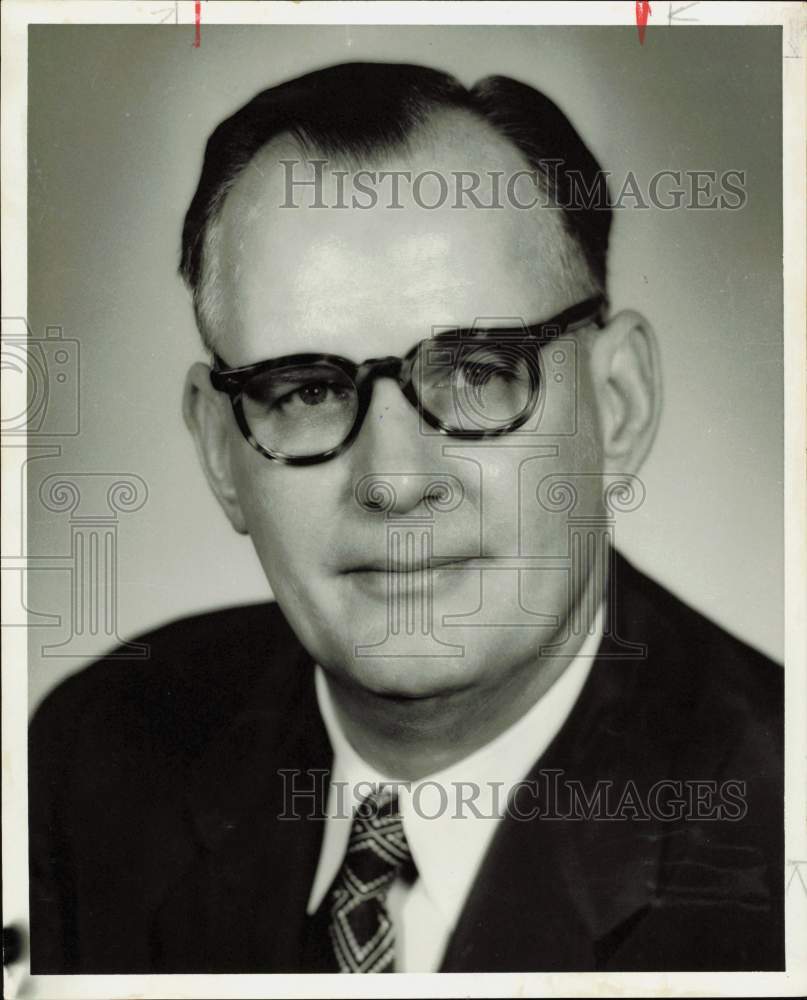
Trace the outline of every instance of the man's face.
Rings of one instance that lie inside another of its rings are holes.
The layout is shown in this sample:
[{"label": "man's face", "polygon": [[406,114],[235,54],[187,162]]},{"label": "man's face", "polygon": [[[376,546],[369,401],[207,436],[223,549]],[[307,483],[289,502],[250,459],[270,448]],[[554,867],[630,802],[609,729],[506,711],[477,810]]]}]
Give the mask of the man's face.
[{"label": "man's face", "polygon": [[[602,449],[588,371],[588,332],[546,348],[541,414],[520,431],[480,441],[464,441],[428,429],[392,379],[376,381],[371,406],[359,436],[345,452],[322,464],[296,468],[265,459],[241,437],[224,396],[217,399],[226,428],[229,470],[240,511],[277,600],[308,651],[335,678],[378,693],[422,698],[464,689],[499,687],[521,671],[537,669],[537,648],[563,636],[579,578],[570,586],[568,514],[538,501],[539,484],[550,476],[578,475],[576,515],[600,512]],[[591,285],[555,210],[453,208],[423,209],[402,185],[399,209],[386,208],[383,194],[377,209],[311,208],[311,191],[295,190],[296,208],[279,208],[287,198],[281,159],[302,158],[297,147],[276,141],[256,158],[226,197],[217,238],[221,326],[216,332],[216,350],[230,367],[305,352],[329,353],[358,362],[373,357],[404,354],[439,327],[508,326],[545,320],[592,294]],[[526,167],[518,151],[480,124],[460,117],[445,120],[436,140],[399,159],[369,166],[377,169],[422,171],[499,170],[508,175]],[[394,502],[388,510],[368,509],[356,496],[374,480],[391,487]],[[451,568],[411,571],[430,554],[458,560]],[[454,493],[450,503],[431,485],[442,479]],[[503,568],[483,569],[481,559],[510,558]],[[330,205],[337,199],[328,181],[329,164],[323,198]],[[436,197],[423,187],[422,201]]]}]

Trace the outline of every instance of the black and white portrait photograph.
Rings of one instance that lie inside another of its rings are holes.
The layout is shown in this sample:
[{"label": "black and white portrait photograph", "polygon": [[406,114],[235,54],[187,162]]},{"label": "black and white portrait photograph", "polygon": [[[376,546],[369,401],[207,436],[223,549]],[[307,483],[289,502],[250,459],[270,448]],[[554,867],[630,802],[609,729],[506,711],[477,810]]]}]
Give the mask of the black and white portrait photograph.
[{"label": "black and white portrait photograph", "polygon": [[804,321],[805,15],[801,4],[198,3],[16,2],[3,9],[3,863],[5,995],[22,997],[305,996],[802,995],[807,985]]}]

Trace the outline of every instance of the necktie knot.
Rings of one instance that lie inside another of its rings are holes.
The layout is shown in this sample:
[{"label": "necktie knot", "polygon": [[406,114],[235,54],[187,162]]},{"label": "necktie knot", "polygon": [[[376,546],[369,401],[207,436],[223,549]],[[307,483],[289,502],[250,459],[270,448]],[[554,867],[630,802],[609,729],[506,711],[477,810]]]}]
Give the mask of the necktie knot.
[{"label": "necktie knot", "polygon": [[394,956],[394,931],[385,906],[386,895],[392,883],[404,867],[411,866],[411,854],[405,835],[397,797],[388,787],[382,786],[363,801],[355,810],[347,852],[331,893],[331,937],[341,972],[371,972],[392,971]]},{"label": "necktie knot", "polygon": [[406,839],[398,806],[397,796],[383,788],[367,797],[355,810],[345,861],[346,872],[357,894],[365,895],[386,889],[403,867],[411,861],[411,853]]}]

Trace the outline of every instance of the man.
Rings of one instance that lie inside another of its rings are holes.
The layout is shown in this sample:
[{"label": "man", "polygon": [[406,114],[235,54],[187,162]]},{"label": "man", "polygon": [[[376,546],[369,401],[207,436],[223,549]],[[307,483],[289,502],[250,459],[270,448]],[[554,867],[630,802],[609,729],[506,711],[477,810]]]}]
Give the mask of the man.
[{"label": "man", "polygon": [[152,659],[142,668],[102,660],[50,695],[33,723],[30,766],[32,963],[34,972],[525,971],[783,968],[781,685],[780,669],[711,624],[632,568],[611,549],[613,499],[641,493],[636,474],[651,445],[660,413],[660,376],[653,332],[642,315],[607,309],[606,260],[610,219],[598,164],[557,106],[531,88],[500,76],[467,89],[443,73],[412,66],[355,64],[328,68],[263,92],[214,131],[184,226],[181,267],[212,364],[196,364],[188,375],[183,406],[208,482],[236,531],[250,534],[278,603],[205,614],[146,636]]}]

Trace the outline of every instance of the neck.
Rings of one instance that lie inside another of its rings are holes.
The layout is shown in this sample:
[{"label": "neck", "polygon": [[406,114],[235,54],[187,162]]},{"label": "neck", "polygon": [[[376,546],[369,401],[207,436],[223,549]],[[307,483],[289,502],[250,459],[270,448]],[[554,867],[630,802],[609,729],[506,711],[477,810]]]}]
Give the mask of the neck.
[{"label": "neck", "polygon": [[[554,641],[565,631],[568,637],[547,656],[536,653],[520,664],[515,664],[506,676],[490,687],[474,687],[418,699],[388,697],[328,677],[329,688],[337,715],[349,742],[361,758],[386,777],[397,780],[414,781],[440,771],[465,758],[504,732],[536,704],[563,674],[579,652],[587,636],[573,634],[567,619],[562,622]],[[593,571],[579,601],[595,601],[594,608],[602,601],[602,573]]]}]

